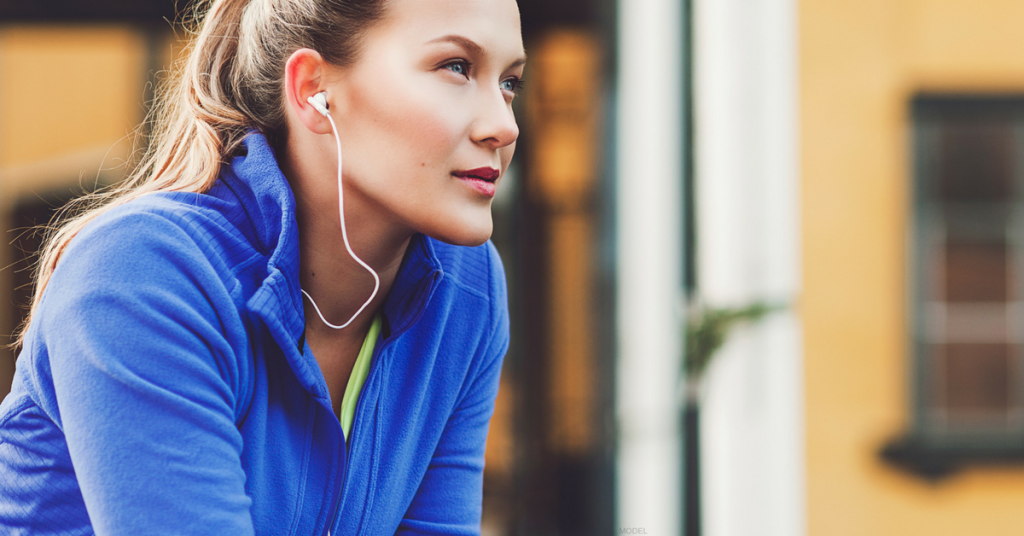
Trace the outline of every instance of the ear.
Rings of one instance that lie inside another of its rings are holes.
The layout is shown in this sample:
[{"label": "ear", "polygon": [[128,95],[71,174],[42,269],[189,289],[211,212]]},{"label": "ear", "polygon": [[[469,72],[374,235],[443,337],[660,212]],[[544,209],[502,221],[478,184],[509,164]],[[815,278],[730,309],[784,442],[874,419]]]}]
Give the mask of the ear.
[{"label": "ear", "polygon": [[[330,125],[327,119],[316,110],[306,99],[326,89],[324,75],[327,64],[320,54],[312,49],[302,48],[295,51],[289,58],[285,67],[285,98],[288,114],[293,116],[308,129],[317,134],[328,134],[332,132]],[[332,99],[328,93],[328,104]]]}]

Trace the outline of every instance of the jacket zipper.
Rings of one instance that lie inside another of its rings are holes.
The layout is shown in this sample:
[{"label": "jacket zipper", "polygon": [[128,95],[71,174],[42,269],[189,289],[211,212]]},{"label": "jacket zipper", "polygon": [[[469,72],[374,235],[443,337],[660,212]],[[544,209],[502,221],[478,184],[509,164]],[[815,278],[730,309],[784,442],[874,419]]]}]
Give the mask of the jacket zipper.
[{"label": "jacket zipper", "polygon": [[[344,495],[347,485],[347,476],[349,463],[351,459],[351,450],[346,444],[346,456],[340,491],[333,507],[333,512],[330,523],[326,526],[326,536],[331,536],[331,530],[334,526],[337,520],[341,499]],[[387,340],[381,342],[381,345],[375,348],[371,360],[371,364],[364,386],[369,380],[374,372],[377,368],[380,354],[396,339],[400,333],[391,333]],[[354,419],[352,426],[351,433],[353,446],[355,443],[355,433],[362,428],[357,425],[360,419]],[[357,416],[363,400],[365,390],[361,390],[357,402],[355,413]],[[344,431],[341,435],[345,441]]]},{"label": "jacket zipper", "polygon": [[[333,514],[331,520],[325,528],[327,536],[331,536],[331,529],[332,529],[337,516],[343,492],[342,486],[339,487],[339,491],[334,501],[333,510]],[[342,485],[347,477],[347,462],[342,472]]]},{"label": "jacket zipper", "polygon": [[[391,332],[386,340],[382,341],[380,346],[374,349],[371,367],[366,377],[367,382],[378,367],[379,355],[400,336],[414,325],[422,313],[422,309],[411,322],[407,322],[401,330]],[[351,457],[351,450],[346,444],[346,456],[341,488],[334,505],[330,523],[325,528],[325,536],[332,536],[331,531],[337,520],[341,500],[347,488],[348,478],[348,468]],[[365,394],[361,390],[354,413],[358,415]],[[351,431],[354,445],[356,432],[362,428],[357,424],[359,420],[354,420]],[[437,282],[438,278],[435,274],[431,283],[432,291]],[[345,437],[342,430],[342,437],[345,442]],[[387,322],[386,318],[382,319]],[[341,426],[339,421],[338,426]]]}]

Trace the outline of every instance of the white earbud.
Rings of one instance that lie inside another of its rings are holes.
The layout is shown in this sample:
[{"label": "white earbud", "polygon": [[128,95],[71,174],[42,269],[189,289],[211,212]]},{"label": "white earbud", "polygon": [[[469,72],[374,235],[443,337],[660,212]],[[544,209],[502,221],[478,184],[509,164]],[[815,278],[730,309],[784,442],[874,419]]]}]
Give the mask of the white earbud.
[{"label": "white earbud", "polygon": [[320,92],[307,98],[307,102],[313,106],[318,112],[326,117],[330,115],[328,108],[326,92]]},{"label": "white earbud", "polygon": [[369,297],[350,319],[343,324],[337,325],[330,322],[325,318],[310,294],[303,289],[300,289],[302,293],[311,303],[323,323],[333,329],[343,329],[353,322],[358,315],[370,304],[378,292],[380,285],[379,276],[372,268],[356,255],[352,249],[348,238],[344,210],[344,203],[342,181],[342,155],[340,137],[336,125],[327,108],[327,92],[320,92],[306,99],[310,104],[329,121],[336,141],[338,165],[337,172],[338,201],[341,233],[346,250],[354,260],[371,274],[375,282],[374,290]]}]

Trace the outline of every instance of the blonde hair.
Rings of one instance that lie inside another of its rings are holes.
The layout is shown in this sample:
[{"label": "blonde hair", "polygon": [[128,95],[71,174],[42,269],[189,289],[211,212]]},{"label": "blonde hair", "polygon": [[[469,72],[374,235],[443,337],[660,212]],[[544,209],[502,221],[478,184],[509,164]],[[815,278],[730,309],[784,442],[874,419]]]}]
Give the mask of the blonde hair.
[{"label": "blonde hair", "polygon": [[284,101],[284,67],[291,54],[302,47],[317,50],[328,63],[344,66],[357,59],[360,38],[367,28],[383,16],[384,0],[214,0],[197,4],[188,25],[198,27],[182,58],[160,89],[146,122],[151,127],[150,142],[143,156],[125,180],[113,187],[79,199],[61,213],[73,216],[51,228],[41,250],[34,274],[35,288],[28,315],[12,345],[19,348],[49,280],[68,245],[85,226],[103,212],[149,193],[167,191],[206,193],[217,180],[222,164],[231,158],[251,130],[260,130],[277,150],[287,138]]}]

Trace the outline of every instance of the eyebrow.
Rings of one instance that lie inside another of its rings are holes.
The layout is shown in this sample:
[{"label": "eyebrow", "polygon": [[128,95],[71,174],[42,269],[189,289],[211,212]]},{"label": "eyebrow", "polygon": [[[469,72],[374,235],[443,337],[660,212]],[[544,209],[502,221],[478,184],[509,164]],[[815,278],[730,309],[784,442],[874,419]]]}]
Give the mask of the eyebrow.
[{"label": "eyebrow", "polygon": [[[472,55],[483,55],[484,50],[480,45],[468,38],[455,34],[451,34],[433,39],[427,42],[428,44],[444,42],[450,42],[461,46],[469,51]],[[507,69],[512,69],[524,65],[526,62],[525,52],[523,56],[511,63]]]}]

